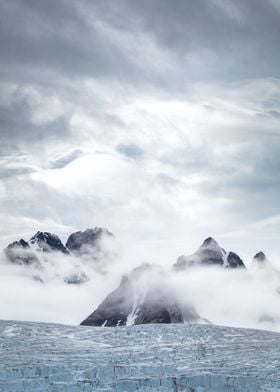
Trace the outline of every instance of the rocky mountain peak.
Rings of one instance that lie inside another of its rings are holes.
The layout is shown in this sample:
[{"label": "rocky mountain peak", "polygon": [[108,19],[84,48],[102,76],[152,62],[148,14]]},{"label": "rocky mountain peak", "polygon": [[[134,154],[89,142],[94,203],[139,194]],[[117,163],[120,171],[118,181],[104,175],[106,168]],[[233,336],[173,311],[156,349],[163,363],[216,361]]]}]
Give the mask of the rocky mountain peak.
[{"label": "rocky mountain peak", "polygon": [[267,261],[266,255],[261,251],[259,252],[254,256],[254,260],[256,260],[258,262],[263,262]]},{"label": "rocky mountain peak", "polygon": [[[68,240],[69,251],[57,235],[44,231],[38,231],[27,241],[21,239],[10,244],[4,250],[7,260],[13,264],[33,266],[29,270],[30,274],[33,278],[33,267],[35,267],[38,279],[42,282],[49,278],[48,273],[51,270],[56,277],[59,276],[59,268],[56,269],[48,268],[48,264],[52,265],[64,263],[59,254],[68,256],[68,271],[66,276],[61,276],[64,282],[71,284],[82,284],[90,279],[85,272],[84,264],[89,258],[96,262],[95,267],[96,271],[103,273],[107,262],[113,260],[114,255],[107,243],[103,239],[114,237],[107,229],[95,227],[94,229],[88,229],[83,232],[81,231],[71,234]],[[70,254],[80,257],[74,260]]]},{"label": "rocky mountain peak", "polygon": [[25,240],[21,239],[17,242],[17,241],[12,244],[12,246],[16,244],[17,244],[23,248],[29,248],[29,245]]},{"label": "rocky mountain peak", "polygon": [[35,247],[36,245],[37,250],[40,250],[44,252],[56,251],[61,252],[65,254],[69,253],[65,246],[63,244],[58,236],[54,234],[52,234],[48,232],[44,232],[38,231],[29,241],[29,243],[33,245]]},{"label": "rocky mountain peak", "polygon": [[78,254],[88,253],[94,248],[98,250],[100,246],[100,241],[107,237],[113,237],[113,234],[104,228],[96,227],[93,229],[87,229],[84,231],[79,231],[71,234],[68,239],[66,243],[66,247],[73,253]]},{"label": "rocky mountain peak", "polygon": [[183,270],[187,268],[192,266],[207,265],[212,265],[221,266],[225,268],[238,268],[240,267],[245,268],[244,264],[240,257],[234,252],[227,252],[222,248],[220,246],[216,240],[211,237],[207,237],[204,241],[198,250],[194,254],[187,256],[183,255],[179,257],[174,265],[174,270]]},{"label": "rocky mountain peak", "polygon": [[81,325],[104,326],[113,326],[139,324],[164,323],[173,323],[194,322],[200,318],[192,307],[181,307],[176,297],[170,284],[166,278],[163,269],[159,266],[148,264],[143,264],[132,270],[129,274],[122,278],[121,282],[118,288],[109,294],[93,313],[82,322]]},{"label": "rocky mountain peak", "polygon": [[235,253],[231,251],[227,253],[224,259],[225,259],[225,264],[223,265],[227,268],[246,268],[244,263],[242,259]]},{"label": "rocky mountain peak", "polygon": [[201,246],[202,248],[207,247],[213,247],[221,249],[220,248],[220,247],[216,240],[214,238],[210,237],[206,238]]}]

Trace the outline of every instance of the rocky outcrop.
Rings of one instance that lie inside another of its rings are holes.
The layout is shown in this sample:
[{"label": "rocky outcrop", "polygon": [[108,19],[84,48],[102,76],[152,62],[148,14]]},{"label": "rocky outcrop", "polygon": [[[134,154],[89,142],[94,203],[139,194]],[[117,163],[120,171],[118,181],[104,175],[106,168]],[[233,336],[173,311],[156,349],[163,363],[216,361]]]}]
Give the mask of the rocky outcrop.
[{"label": "rocky outcrop", "polygon": [[29,241],[30,245],[31,243],[35,249],[40,251],[47,252],[60,252],[65,254],[69,254],[69,252],[63,244],[59,237],[57,235],[49,233],[50,232],[44,232],[38,231]]},{"label": "rocky outcrop", "polygon": [[80,325],[103,326],[116,326],[138,324],[167,323],[199,322],[200,318],[193,308],[185,306],[183,310],[170,285],[163,271],[160,267],[148,264],[145,264],[133,270],[128,276],[123,277],[118,288],[108,295],[105,299],[92,314],[83,321]]},{"label": "rocky outcrop", "polygon": [[72,252],[77,255],[100,252],[101,248],[101,240],[105,237],[113,238],[113,234],[104,228],[95,227],[94,229],[88,229],[84,231],[79,231],[74,233],[70,235],[66,243],[66,247]]},{"label": "rocky outcrop", "polygon": [[245,268],[244,262],[242,260],[237,254],[231,251],[226,255],[225,260],[225,265],[223,265],[227,268]]},{"label": "rocky outcrop", "polygon": [[268,259],[267,259],[265,254],[261,251],[259,252],[254,256],[253,260],[254,262],[259,264],[263,264],[268,262]]},{"label": "rocky outcrop", "polygon": [[253,272],[260,272],[259,276],[262,277],[274,279],[279,281],[280,277],[280,273],[269,260],[264,253],[265,252],[259,251],[254,257],[251,263],[251,267]]},{"label": "rocky outcrop", "polygon": [[222,248],[219,245],[212,237],[208,237],[203,243],[200,247],[194,254],[187,256],[180,256],[177,261],[173,266],[175,270],[183,270],[189,267],[202,265],[203,266],[213,266],[211,265],[220,266],[226,268],[245,268],[244,264],[240,257],[234,252],[227,252]]},{"label": "rocky outcrop", "polygon": [[280,274],[278,270],[273,266],[264,253],[265,252],[259,251],[253,258],[251,265],[252,268],[254,272],[259,271],[261,272],[262,276],[266,275],[267,278],[270,274],[272,278],[280,278]]}]

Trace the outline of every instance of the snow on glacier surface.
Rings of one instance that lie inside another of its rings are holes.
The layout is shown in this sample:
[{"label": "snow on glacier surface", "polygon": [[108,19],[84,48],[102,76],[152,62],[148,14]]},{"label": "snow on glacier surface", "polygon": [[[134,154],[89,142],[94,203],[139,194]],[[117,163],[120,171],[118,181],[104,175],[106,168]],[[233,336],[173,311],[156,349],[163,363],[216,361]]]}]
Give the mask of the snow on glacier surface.
[{"label": "snow on glacier surface", "polygon": [[256,330],[231,328],[208,325],[144,325],[110,328],[70,326],[54,324],[24,322],[0,321],[0,391],[6,392],[37,391],[68,392],[89,391],[113,391],[120,392],[149,391],[224,392],[271,392],[280,391],[280,334]]}]

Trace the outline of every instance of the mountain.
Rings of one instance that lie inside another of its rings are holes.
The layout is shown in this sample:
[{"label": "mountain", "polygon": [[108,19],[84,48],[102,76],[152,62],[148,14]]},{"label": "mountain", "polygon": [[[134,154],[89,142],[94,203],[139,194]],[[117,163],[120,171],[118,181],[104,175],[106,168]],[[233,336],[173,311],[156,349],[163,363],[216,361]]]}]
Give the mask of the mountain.
[{"label": "mountain", "polygon": [[56,252],[60,252],[64,254],[69,254],[69,252],[66,248],[62,243],[58,236],[47,232],[42,232],[38,231],[28,242],[22,239],[14,242],[8,245],[4,251],[9,261],[16,264],[25,265],[31,265],[39,267],[40,263],[40,253]]},{"label": "mountain", "polygon": [[129,275],[123,277],[118,288],[108,295],[95,311],[82,322],[81,325],[102,326],[114,326],[140,324],[163,323],[199,322],[200,318],[193,308],[189,306],[181,307],[164,272],[161,267],[149,264],[144,264],[131,271]]},{"label": "mountain", "polygon": [[222,248],[219,245],[212,237],[208,237],[203,243],[200,247],[194,254],[187,256],[180,256],[177,260],[173,267],[176,270],[183,270],[189,267],[200,265],[207,266],[215,265],[230,269],[233,268],[245,268],[244,264],[240,257],[235,253],[231,251],[227,252]]},{"label": "mountain", "polygon": [[279,295],[280,293],[280,274],[279,270],[277,270],[262,251],[259,251],[254,257],[250,265],[250,270],[253,276],[258,279],[269,284],[270,287],[274,287],[274,288]]},{"label": "mountain", "polygon": [[69,254],[69,252],[63,244],[60,239],[57,235],[46,232],[42,232],[38,231],[29,241],[29,242],[33,248],[34,248],[38,251],[47,252],[60,252],[65,254]]},{"label": "mountain", "polygon": [[35,254],[31,249],[29,243],[22,239],[18,240],[20,241],[16,241],[10,244],[4,249],[4,253],[6,254],[7,258],[11,263],[21,265],[39,265],[39,260]]},{"label": "mountain", "polygon": [[261,251],[257,253],[254,257],[255,260],[259,262],[263,262],[267,260],[266,255]]},{"label": "mountain", "polygon": [[[110,256],[110,248],[107,247],[106,240],[109,238],[113,238],[113,234],[103,228],[96,227],[93,229],[88,229],[83,232],[81,231],[71,234],[68,239],[65,246],[59,237],[53,233],[39,231],[27,241],[21,239],[8,245],[4,250],[7,260],[12,263],[22,266],[30,267],[31,276],[35,279],[41,282],[45,281],[44,275],[46,271],[51,273],[55,279],[60,276],[60,265],[66,256],[68,262],[66,268],[68,272],[60,278],[67,284],[81,284],[87,282],[89,278],[84,270],[84,265],[89,259],[95,262],[90,264],[97,270],[101,270],[100,265],[105,265]],[[35,268],[37,271],[35,276],[33,273]]]},{"label": "mountain", "polygon": [[88,229],[84,231],[79,231],[74,233],[70,235],[66,243],[66,247],[73,253],[77,255],[86,254],[90,253],[92,255],[96,254],[102,251],[102,247],[101,242],[105,237],[112,238],[113,234],[104,228],[95,227],[94,229]]},{"label": "mountain", "polygon": [[258,267],[262,268],[266,266],[270,265],[270,263],[267,258],[265,254],[261,251],[254,256],[253,261],[254,265]]},{"label": "mountain", "polygon": [[9,321],[0,321],[0,392],[57,392],[61,391],[84,392],[126,392],[130,391],[147,392],[176,392],[279,392],[280,379],[279,368],[280,334],[272,332],[248,329],[224,327],[212,325],[140,325],[122,328],[95,328],[45,323]]},{"label": "mountain", "polygon": [[264,276],[268,277],[270,274],[272,278],[276,278],[278,279],[280,278],[280,274],[278,270],[273,266],[266,256],[262,251],[259,251],[254,257],[251,263],[251,267],[254,272],[258,272],[262,275],[259,276]]}]

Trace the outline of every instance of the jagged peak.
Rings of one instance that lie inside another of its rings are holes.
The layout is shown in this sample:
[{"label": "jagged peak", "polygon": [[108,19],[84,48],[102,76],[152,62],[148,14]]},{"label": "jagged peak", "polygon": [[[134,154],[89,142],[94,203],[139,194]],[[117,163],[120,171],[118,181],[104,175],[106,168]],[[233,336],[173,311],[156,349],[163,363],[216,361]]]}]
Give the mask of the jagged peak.
[{"label": "jagged peak", "polygon": [[16,248],[20,248],[24,249],[25,248],[29,248],[29,245],[25,240],[21,239],[19,241],[15,241],[12,243],[8,245],[6,249]]},{"label": "jagged peak", "polygon": [[58,239],[60,238],[56,235],[49,232],[47,232],[37,231],[37,233],[31,237],[32,238],[28,241],[32,243],[36,241],[46,241],[50,238],[53,238]]},{"label": "jagged peak", "polygon": [[217,241],[212,237],[207,237],[209,238],[206,238],[201,246],[202,247],[211,247],[220,248],[220,247]]},{"label": "jagged peak", "polygon": [[28,248],[29,246],[28,242],[27,242],[23,239],[21,239],[17,242],[24,248]]},{"label": "jagged peak", "polygon": [[114,236],[110,231],[105,228],[101,227],[94,227],[96,228],[87,229],[83,231],[78,231],[71,234],[68,238],[66,242],[66,247],[72,252],[77,254],[84,253],[88,253],[92,247],[99,247],[99,241],[105,238],[113,238]]},{"label": "jagged peak", "polygon": [[57,235],[47,232],[36,231],[38,232],[33,236],[31,238],[28,242],[33,245],[44,251],[59,251],[63,253],[68,254],[69,253]]},{"label": "jagged peak", "polygon": [[244,263],[240,257],[235,253],[231,251],[227,253],[224,248],[220,247],[217,241],[212,237],[207,237],[204,241],[198,250],[194,253],[192,255],[186,256],[183,255],[178,258],[176,263],[174,264],[174,268],[178,270],[183,270],[189,267],[197,265],[218,265],[222,266],[226,268],[231,268],[242,267],[246,268]]}]

